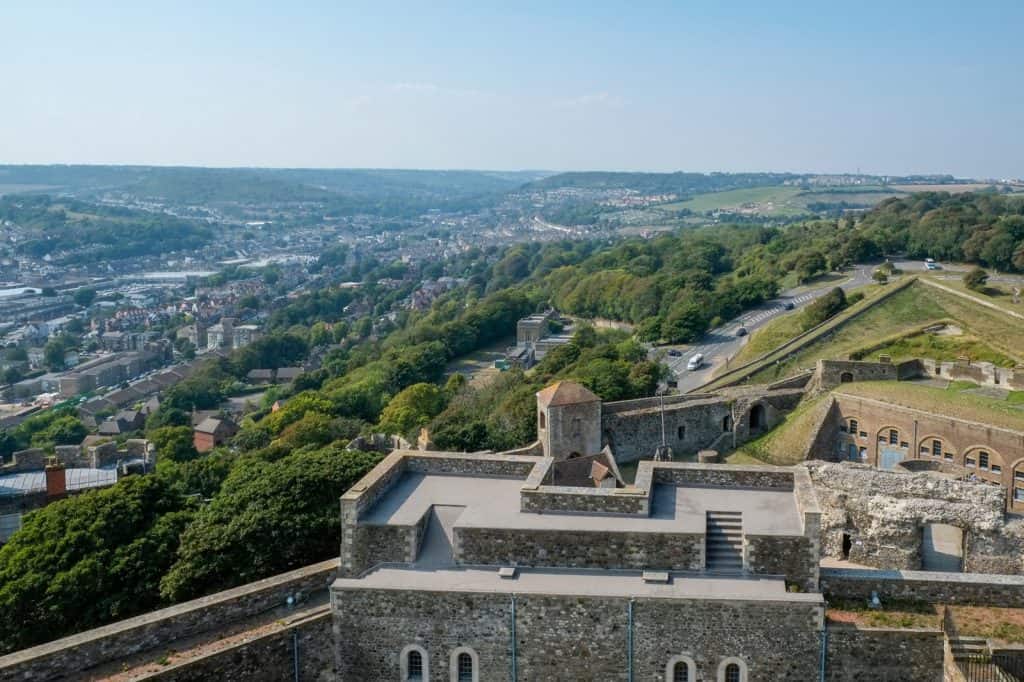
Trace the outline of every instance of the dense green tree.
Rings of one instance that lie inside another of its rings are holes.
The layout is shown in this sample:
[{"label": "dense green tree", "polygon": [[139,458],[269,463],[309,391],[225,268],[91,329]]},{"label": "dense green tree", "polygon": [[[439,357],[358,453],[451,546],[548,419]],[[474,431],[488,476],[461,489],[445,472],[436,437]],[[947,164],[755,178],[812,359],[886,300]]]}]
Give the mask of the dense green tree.
[{"label": "dense green tree", "polygon": [[413,436],[418,429],[426,424],[444,408],[445,400],[444,392],[437,385],[425,383],[418,383],[407,387],[392,398],[382,412],[378,429],[384,433]]},{"label": "dense green tree", "polygon": [[380,460],[379,454],[328,447],[314,450],[300,449],[273,463],[249,456],[237,463],[212,501],[202,509],[182,536],[177,561],[160,582],[161,594],[170,601],[186,599],[302,566],[336,555],[340,539],[340,523],[337,505],[337,498]]},{"label": "dense green tree", "polygon": [[155,476],[125,478],[110,488],[83,493],[46,506],[26,516],[23,527],[0,549],[0,650],[4,653],[127,617],[162,604],[158,589],[159,581],[173,563],[180,536],[192,515],[184,499],[163,480]]},{"label": "dense green tree", "polygon": [[184,462],[197,458],[198,454],[193,445],[193,429],[188,426],[166,426],[147,431],[147,439],[155,446],[158,460],[165,459],[177,462]]},{"label": "dense green tree", "polygon": [[84,308],[88,308],[92,304],[96,297],[96,290],[89,288],[83,287],[76,290],[73,295],[73,299],[76,304]]}]

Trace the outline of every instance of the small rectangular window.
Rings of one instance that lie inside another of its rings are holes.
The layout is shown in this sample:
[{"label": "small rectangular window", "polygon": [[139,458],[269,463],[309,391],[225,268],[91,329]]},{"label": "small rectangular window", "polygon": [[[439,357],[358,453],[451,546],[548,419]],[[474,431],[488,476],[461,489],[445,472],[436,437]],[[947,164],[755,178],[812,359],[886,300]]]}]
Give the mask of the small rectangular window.
[{"label": "small rectangular window", "polygon": [[848,429],[846,425],[844,424],[842,425],[840,425],[840,431],[843,433],[847,433],[848,431]]},{"label": "small rectangular window", "polygon": [[965,461],[965,466],[969,468],[975,468],[976,464],[975,459],[973,458],[967,458]]},{"label": "small rectangular window", "polygon": [[989,454],[983,451],[978,454],[978,465],[979,469],[985,470],[989,470]]},{"label": "small rectangular window", "polygon": [[931,449],[931,454],[936,457],[942,456],[942,442],[936,439],[932,440]]},{"label": "small rectangular window", "polygon": [[904,441],[901,441],[900,443],[900,447],[903,448],[908,448],[908,443]]},{"label": "small rectangular window", "polygon": [[930,452],[928,446],[923,444],[920,448],[920,454],[927,454]]},{"label": "small rectangular window", "polygon": [[863,431],[859,431],[859,436],[863,438],[866,437],[867,437],[867,433]]},{"label": "small rectangular window", "polygon": [[858,421],[852,418],[849,422],[849,432],[855,434],[858,430]]},{"label": "small rectangular window", "polygon": [[878,440],[878,442],[882,444],[886,444],[887,440],[885,436],[883,435],[879,435]]},{"label": "small rectangular window", "polygon": [[1020,482],[1024,482],[1024,470],[1016,470],[1014,473],[1014,478],[1015,480]]},{"label": "small rectangular window", "polygon": [[1001,474],[1001,466],[999,465],[993,464],[990,469],[993,474]]},{"label": "small rectangular window", "polygon": [[945,453],[944,454],[944,459],[947,461],[953,461],[954,458],[953,453],[947,452]]},{"label": "small rectangular window", "polygon": [[899,441],[899,435],[897,430],[889,430],[889,444],[896,445]]},{"label": "small rectangular window", "polygon": [[1014,488],[1014,500],[1018,502],[1024,502],[1024,488]]}]

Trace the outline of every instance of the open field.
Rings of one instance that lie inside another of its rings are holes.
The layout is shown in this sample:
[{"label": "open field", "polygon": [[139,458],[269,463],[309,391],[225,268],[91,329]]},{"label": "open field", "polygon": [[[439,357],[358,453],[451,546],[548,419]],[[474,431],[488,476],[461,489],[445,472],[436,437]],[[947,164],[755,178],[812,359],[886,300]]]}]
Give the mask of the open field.
[{"label": "open field", "polygon": [[7,194],[13,194],[27,192],[45,191],[58,188],[56,187],[58,186],[37,184],[6,184],[0,183],[0,196]]},{"label": "open field", "polygon": [[952,385],[946,389],[911,381],[880,381],[876,382],[856,382],[843,385],[834,393],[883,400],[889,403],[939,414],[954,414],[958,417],[1015,430],[1024,430],[1024,412],[1004,399],[1000,400],[971,392],[966,384]]},{"label": "open field", "polygon": [[[961,327],[969,336],[987,340],[974,350],[990,353],[1003,364],[1020,361],[1024,356],[1024,322],[1004,315],[920,283],[914,283],[828,335],[790,356],[784,361],[761,370],[750,378],[751,382],[762,383],[798,373],[802,369],[812,368],[818,359],[844,359],[889,338],[895,340],[902,335],[913,333],[929,323],[940,321],[952,322]],[[767,334],[765,345],[785,339],[785,323],[774,322],[755,334],[750,343],[755,343],[758,334]],[[797,329],[789,329],[789,339],[796,335]],[[935,358],[955,360],[955,356]],[[951,345],[950,352],[957,352]]]},{"label": "open field", "polygon": [[995,350],[975,336],[968,334],[951,335],[922,332],[899,337],[857,355],[853,359],[870,359],[880,354],[887,354],[895,361],[919,358],[924,358],[939,361],[952,361],[965,356],[976,362],[989,362],[1001,367],[1011,368],[1018,364],[1015,360]]},{"label": "open field", "polygon": [[781,215],[797,215],[803,213],[804,209],[798,205],[791,203],[791,199],[801,193],[801,188],[786,186],[771,186],[710,193],[697,196],[690,200],[663,205],[656,208],[668,210],[688,209],[695,212],[702,212],[727,209],[742,212]]}]

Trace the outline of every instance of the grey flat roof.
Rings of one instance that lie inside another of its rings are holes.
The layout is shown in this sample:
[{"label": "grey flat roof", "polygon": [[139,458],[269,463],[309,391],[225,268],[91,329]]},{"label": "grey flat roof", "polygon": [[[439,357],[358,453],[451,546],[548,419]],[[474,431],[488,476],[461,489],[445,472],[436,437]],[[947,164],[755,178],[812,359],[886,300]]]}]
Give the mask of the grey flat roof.
[{"label": "grey flat roof", "polygon": [[[82,490],[95,487],[103,487],[112,485],[117,482],[117,474],[116,465],[112,464],[103,468],[69,468],[65,469],[66,477],[66,490],[71,491]],[[0,476],[0,497],[28,494],[46,491],[45,470],[36,470]]]},{"label": "grey flat roof", "polygon": [[712,488],[658,484],[654,486],[650,516],[571,513],[537,513],[520,511],[520,490],[524,483],[523,479],[454,475],[421,474],[406,472],[359,521],[373,525],[411,525],[417,523],[432,505],[449,505],[465,507],[454,526],[460,527],[652,533],[705,533],[707,511],[742,511],[743,530],[745,534],[786,535],[802,535],[802,524],[797,510],[793,492],[758,489],[730,488]]},{"label": "grey flat roof", "polygon": [[732,599],[801,602],[811,604],[823,604],[821,593],[788,593],[783,577],[755,576],[720,576],[705,574],[672,572],[670,583],[649,583],[643,581],[641,571],[518,568],[516,578],[511,579],[499,577],[498,567],[427,569],[385,566],[376,569],[360,578],[339,578],[331,585],[334,590],[357,589],[405,590],[481,593],[550,594],[581,596],[642,597],[680,599]]}]

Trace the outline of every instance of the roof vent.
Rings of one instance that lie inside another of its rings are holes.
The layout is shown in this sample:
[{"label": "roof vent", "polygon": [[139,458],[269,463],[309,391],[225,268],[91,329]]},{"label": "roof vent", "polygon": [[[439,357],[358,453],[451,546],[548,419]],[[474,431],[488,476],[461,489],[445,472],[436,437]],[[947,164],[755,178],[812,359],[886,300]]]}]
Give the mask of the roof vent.
[{"label": "roof vent", "polygon": [[668,584],[670,581],[670,577],[668,571],[643,571],[642,578],[645,583],[651,583]]},{"label": "roof vent", "polygon": [[513,579],[517,577],[517,568],[513,566],[508,566],[499,568],[498,575],[503,579]]}]

